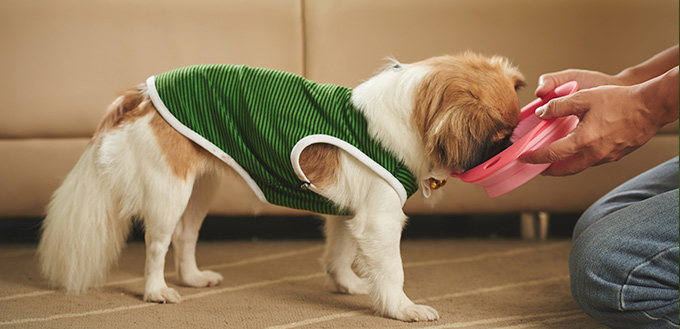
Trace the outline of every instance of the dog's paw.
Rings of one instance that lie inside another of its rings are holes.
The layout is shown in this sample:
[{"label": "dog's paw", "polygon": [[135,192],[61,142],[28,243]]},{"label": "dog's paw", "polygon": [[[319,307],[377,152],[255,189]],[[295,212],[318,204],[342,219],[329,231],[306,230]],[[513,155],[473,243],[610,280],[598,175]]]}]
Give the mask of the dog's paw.
[{"label": "dog's paw", "polygon": [[218,285],[223,281],[223,277],[221,274],[211,271],[208,270],[199,272],[194,275],[183,276],[182,281],[187,285],[191,287],[210,287]]},{"label": "dog's paw", "polygon": [[424,305],[413,304],[403,308],[396,314],[395,313],[393,317],[399,320],[410,322],[427,321],[431,321],[438,320],[440,317],[438,313],[434,308]]},{"label": "dog's paw", "polygon": [[181,295],[174,289],[165,287],[167,288],[162,288],[148,292],[145,292],[144,297],[144,301],[160,303],[181,303]]}]

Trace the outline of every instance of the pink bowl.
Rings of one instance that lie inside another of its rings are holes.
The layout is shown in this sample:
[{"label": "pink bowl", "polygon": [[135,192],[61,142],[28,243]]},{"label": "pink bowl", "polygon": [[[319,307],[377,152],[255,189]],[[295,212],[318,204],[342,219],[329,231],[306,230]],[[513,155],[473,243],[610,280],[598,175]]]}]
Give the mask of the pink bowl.
[{"label": "pink bowl", "polygon": [[529,164],[520,162],[519,157],[526,151],[538,149],[566,136],[575,128],[579,121],[577,117],[573,116],[564,117],[551,120],[543,120],[535,116],[535,110],[552,99],[569,95],[575,93],[578,89],[578,84],[574,81],[559,86],[544,97],[536,99],[521,109],[520,122],[514,130],[511,139],[512,145],[500,153],[483,163],[461,174],[452,174],[452,177],[460,178],[464,182],[482,186],[489,197],[497,197],[511,191],[527,182],[545,170],[551,164]]}]

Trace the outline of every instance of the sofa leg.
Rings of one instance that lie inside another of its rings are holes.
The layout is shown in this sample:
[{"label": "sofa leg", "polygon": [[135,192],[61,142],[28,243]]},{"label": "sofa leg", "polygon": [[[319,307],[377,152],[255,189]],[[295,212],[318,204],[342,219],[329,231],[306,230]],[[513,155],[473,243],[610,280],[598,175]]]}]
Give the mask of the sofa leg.
[{"label": "sofa leg", "polygon": [[548,235],[549,219],[550,215],[546,212],[540,212],[536,213],[530,212],[522,212],[521,215],[521,238],[529,240],[533,240],[537,239],[543,241],[547,239]]}]

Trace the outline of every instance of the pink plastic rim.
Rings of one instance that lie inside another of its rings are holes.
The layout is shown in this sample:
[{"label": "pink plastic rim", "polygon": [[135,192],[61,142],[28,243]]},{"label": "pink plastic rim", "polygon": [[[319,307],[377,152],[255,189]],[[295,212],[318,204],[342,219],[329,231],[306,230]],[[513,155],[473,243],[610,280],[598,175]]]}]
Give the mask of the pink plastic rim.
[{"label": "pink plastic rim", "polygon": [[461,174],[454,174],[450,176],[458,178],[465,182],[482,186],[490,197],[494,197],[504,194],[520,186],[542,172],[549,165],[536,165],[521,163],[518,158],[525,152],[541,147],[565,136],[573,130],[578,122],[578,119],[572,116],[550,120],[542,120],[534,115],[537,108],[547,103],[552,99],[569,95],[575,93],[578,89],[578,84],[573,81],[559,86],[546,95],[531,102],[521,109],[520,122],[513,132],[511,139],[512,145],[487,161]]}]

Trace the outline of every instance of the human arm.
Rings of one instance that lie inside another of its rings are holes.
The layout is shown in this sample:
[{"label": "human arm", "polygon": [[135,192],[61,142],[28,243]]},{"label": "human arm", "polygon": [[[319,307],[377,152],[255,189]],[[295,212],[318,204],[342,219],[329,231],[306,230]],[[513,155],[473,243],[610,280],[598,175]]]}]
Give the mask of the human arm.
[{"label": "human arm", "polygon": [[608,75],[600,72],[594,71],[575,69],[570,69],[554,73],[544,74],[539,77],[539,85],[536,90],[535,94],[539,97],[544,96],[558,86],[570,81],[578,81],[580,90],[588,89],[603,85],[631,85],[638,84],[659,76],[663,74],[678,64],[678,44],[659,53],[647,60],[639,64],[627,68],[615,75]]},{"label": "human arm", "polygon": [[578,173],[589,167],[617,160],[633,151],[651,139],[662,126],[678,119],[678,46],[676,45],[640,64],[626,69],[613,76],[593,71],[569,70],[542,76],[543,85],[537,89],[537,95],[541,96],[544,91],[567,81],[576,80],[584,90],[570,96],[555,99],[537,110],[537,115],[543,119],[550,119],[570,115],[577,115],[581,122],[570,135],[545,147],[523,155],[522,161],[530,163],[553,163],[543,174],[560,176]]}]

